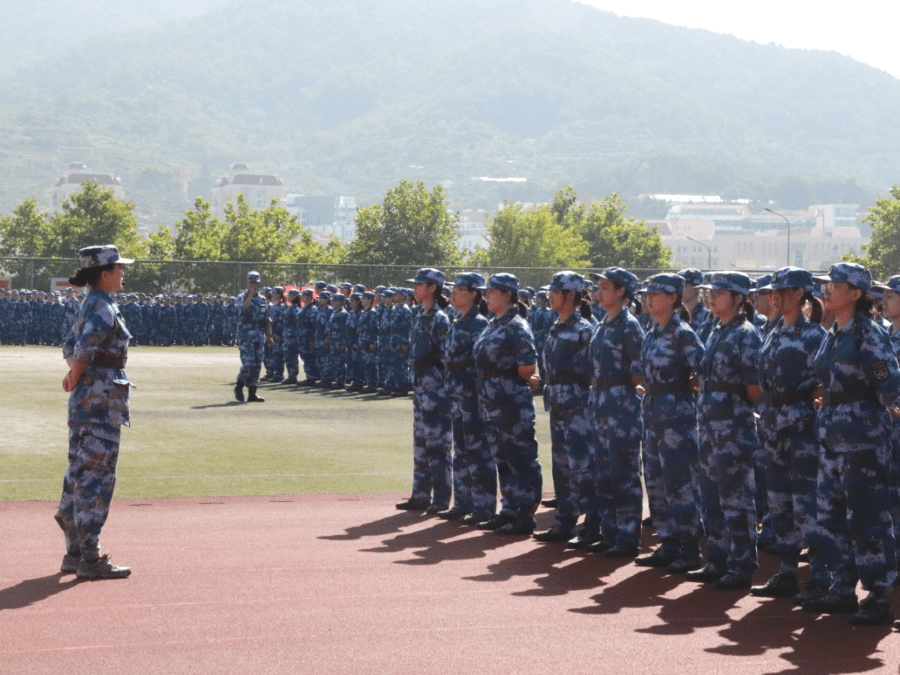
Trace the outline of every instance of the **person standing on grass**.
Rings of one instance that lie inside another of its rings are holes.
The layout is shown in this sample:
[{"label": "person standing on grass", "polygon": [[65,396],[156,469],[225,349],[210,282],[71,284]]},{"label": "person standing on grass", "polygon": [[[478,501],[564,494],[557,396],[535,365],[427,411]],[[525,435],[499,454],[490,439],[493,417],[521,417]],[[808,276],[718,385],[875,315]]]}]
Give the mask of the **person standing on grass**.
[{"label": "person standing on grass", "polygon": [[84,248],[79,251],[80,267],[69,281],[74,286],[89,286],[89,293],[79,308],[72,328],[63,347],[63,355],[70,369],[62,383],[63,390],[70,394],[68,409],[69,443],[68,468],[63,481],[63,492],[55,519],[65,534],[66,550],[61,567],[63,573],[74,573],[81,579],[108,579],[129,577],[130,568],[115,565],[107,554],[100,554],[99,536],[107,518],[115,485],[121,426],[129,424],[129,397],[131,384],[125,372],[130,335],[117,306],[109,295],[123,289],[124,265],[134,261],[120,257],[117,246],[105,245]]},{"label": "person standing on grass", "polygon": [[239,336],[241,365],[234,391],[235,399],[240,402],[244,401],[244,386],[248,387],[248,402],[264,402],[263,398],[257,396],[257,389],[264,356],[265,344],[272,346],[271,325],[267,318],[267,301],[259,291],[261,277],[258,272],[252,271],[247,274],[247,289],[238,297],[237,302],[240,312]]},{"label": "person standing on grass", "polygon": [[444,273],[432,268],[419,269],[414,281],[415,299],[421,303],[421,310],[416,317],[409,341],[409,366],[412,373],[414,425],[414,464],[412,493],[410,498],[396,505],[397,509],[415,511],[423,510],[430,516],[449,509],[452,494],[450,453],[452,440],[450,412],[450,402],[444,380],[443,346],[449,328],[449,321],[443,309],[448,303],[441,293],[445,279]]}]

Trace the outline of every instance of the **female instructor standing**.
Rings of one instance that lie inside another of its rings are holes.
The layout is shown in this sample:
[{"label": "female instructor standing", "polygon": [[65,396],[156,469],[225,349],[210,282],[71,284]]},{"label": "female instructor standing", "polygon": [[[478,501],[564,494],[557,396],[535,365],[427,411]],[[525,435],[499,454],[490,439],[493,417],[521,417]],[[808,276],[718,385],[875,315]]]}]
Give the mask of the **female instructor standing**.
[{"label": "female instructor standing", "polygon": [[106,579],[128,577],[131,569],[113,564],[108,555],[100,555],[99,535],[107,518],[115,484],[121,425],[129,426],[129,381],[124,371],[130,334],[116,304],[111,300],[110,294],[123,290],[124,265],[134,261],[120,257],[117,247],[106,245],[89,247],[79,250],[80,268],[69,281],[74,286],[88,286],[89,292],[79,309],[72,330],[63,346],[63,355],[71,369],[63,380],[63,389],[70,394],[68,410],[69,442],[69,464],[64,479],[59,509],[55,518],[65,534],[67,550],[60,569],[64,573],[74,572],[81,579]]}]

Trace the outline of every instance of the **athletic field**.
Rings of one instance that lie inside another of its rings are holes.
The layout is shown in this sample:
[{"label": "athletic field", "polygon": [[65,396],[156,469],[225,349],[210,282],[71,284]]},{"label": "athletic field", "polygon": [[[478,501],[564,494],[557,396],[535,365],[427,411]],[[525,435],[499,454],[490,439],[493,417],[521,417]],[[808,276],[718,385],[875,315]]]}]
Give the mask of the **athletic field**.
[{"label": "athletic field", "polygon": [[[0,537],[4,554],[0,574],[0,673],[122,675],[154,673],[349,673],[594,674],[893,673],[900,671],[900,636],[889,627],[851,628],[842,616],[811,616],[783,600],[760,600],[740,592],[723,592],[658,571],[521,537],[504,537],[392,507],[408,493],[411,475],[411,401],[273,386],[264,387],[265,404],[237,404],[230,393],[238,359],[236,349],[134,348],[127,371],[138,387],[133,393],[133,427],[123,431],[118,488],[101,542],[117,562],[134,568],[128,580],[82,582],[58,572],[64,542],[53,518],[66,462],[65,395],[60,388],[65,369],[58,348],[0,348],[0,381],[4,400],[0,424]],[[546,495],[551,491],[546,414],[538,412]],[[757,583],[775,573],[775,559],[762,555]],[[552,525],[553,511],[539,510],[539,528]],[[643,537],[644,552],[656,545],[649,527]]]}]

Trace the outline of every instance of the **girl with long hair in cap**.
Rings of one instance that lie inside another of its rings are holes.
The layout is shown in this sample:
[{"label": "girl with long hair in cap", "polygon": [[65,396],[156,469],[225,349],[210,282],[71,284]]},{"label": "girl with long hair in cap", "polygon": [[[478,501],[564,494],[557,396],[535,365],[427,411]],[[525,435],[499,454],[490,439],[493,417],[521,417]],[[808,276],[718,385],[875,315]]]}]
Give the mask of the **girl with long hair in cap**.
[{"label": "girl with long hair in cap", "polygon": [[629,311],[628,307],[638,287],[638,278],[627,270],[613,267],[600,274],[592,274],[598,284],[598,303],[604,310],[604,315],[593,334],[588,351],[592,368],[592,390],[590,396],[590,416],[594,427],[597,446],[596,461],[598,504],[603,539],[593,550],[603,550],[608,557],[637,557],[640,543],[643,493],[640,478],[640,450],[643,427],[640,414],[641,399],[635,388],[642,382],[641,351],[643,332],[638,321]]},{"label": "girl with long hair in cap", "polygon": [[450,453],[452,440],[449,399],[444,381],[443,346],[449,327],[449,321],[443,310],[447,303],[441,292],[445,280],[444,273],[432,268],[419,269],[414,281],[415,298],[422,304],[411,331],[409,357],[413,385],[414,439],[414,459],[412,493],[410,498],[395,505],[400,510],[422,510],[432,515],[449,509],[452,494]]},{"label": "girl with long hair in cap", "polygon": [[482,312],[484,280],[479,273],[465,272],[458,274],[449,299],[456,311],[456,318],[452,320],[444,347],[446,382],[450,403],[453,440],[453,476],[454,506],[438,516],[472,525],[489,520],[496,512],[497,471],[486,437],[478,399],[477,376],[473,351],[475,341],[489,324]]},{"label": "girl with long hair in cap", "polygon": [[[588,354],[593,325],[582,316],[580,309],[585,283],[581,275],[569,270],[555,274],[549,287],[549,304],[559,317],[549,329],[544,350],[545,371],[542,375],[544,406],[550,415],[552,470],[556,507],[555,524],[547,530],[533,535],[540,542],[567,541],[571,548],[586,549],[600,540],[600,526],[596,501],[595,442],[587,414],[591,375],[591,366]],[[581,513],[585,515],[583,526],[576,538],[575,527]]]},{"label": "girl with long hair in cap", "polygon": [[702,530],[699,510],[698,457],[698,434],[694,375],[699,371],[704,352],[703,345],[680,312],[684,279],[677,274],[663,273],[651,277],[646,290],[648,311],[654,323],[644,336],[641,351],[641,373],[645,395],[642,403],[644,475],[651,514],[660,544],[653,553],[639,556],[635,561],[638,566],[672,567],[673,572],[684,572],[701,557],[699,543]]},{"label": "girl with long hair in cap", "polygon": [[739,272],[720,272],[713,275],[710,285],[710,311],[717,321],[709,336],[699,374],[700,392],[698,403],[700,439],[699,456],[699,474],[703,520],[707,533],[708,564],[703,568],[700,557],[680,572],[697,571],[690,579],[713,582],[718,590],[749,589],[758,565],[756,508],[754,499],[755,477],[754,464],[759,442],[753,410],[761,400],[756,363],[760,342],[759,334],[745,311],[752,282],[747,275]]},{"label": "girl with long hair in cap", "polygon": [[[761,289],[770,291],[770,302],[779,318],[767,333],[759,350],[758,369],[763,398],[759,429],[765,456],[767,499],[779,562],[779,571],[764,584],[751,588],[751,594],[760,597],[791,597],[798,605],[826,591],[830,584],[816,523],[816,486],[820,449],[815,429],[815,410],[812,396],[819,382],[814,367],[814,358],[825,336],[825,330],[817,323],[808,320],[802,312],[803,303],[812,295],[813,277],[808,271],[794,267],[784,267],[775,271],[768,286]],[[798,582],[798,562],[804,540],[808,546],[810,578],[802,592]]]},{"label": "girl with long hair in cap", "polygon": [[63,355],[70,369],[62,383],[63,390],[70,394],[68,409],[69,443],[68,468],[64,478],[62,496],[55,518],[64,533],[67,550],[60,569],[64,573],[75,573],[79,578],[94,579],[124,578],[130,574],[130,568],[115,565],[107,556],[100,553],[99,536],[107,518],[116,480],[116,471],[122,425],[129,426],[129,395],[131,384],[124,370],[130,336],[117,306],[109,296],[123,288],[124,273],[123,266],[134,261],[121,257],[115,245],[87,247],[79,251],[81,266],[69,281],[74,286],[89,286],[88,295],[80,306],[72,328],[63,347]]},{"label": "girl with long hair in cap", "polygon": [[535,373],[536,355],[532,333],[525,319],[521,316],[517,299],[519,280],[512,274],[501,273],[490,276],[485,295],[487,307],[494,316],[476,342],[473,349],[478,376],[479,396],[487,437],[496,463],[502,499],[500,512],[492,518],[478,525],[479,529],[489,529],[504,535],[524,535],[533,533],[536,523],[533,515],[539,504],[542,488],[542,478],[535,435],[535,410],[531,390],[538,386],[539,379]]},{"label": "girl with long hair in cap", "polygon": [[[837,263],[826,276],[815,278],[824,284],[825,309],[835,316],[835,324],[827,333],[815,358],[816,372],[821,383],[821,403],[817,417],[817,430],[822,449],[817,485],[817,518],[832,584],[828,592],[802,604],[806,611],[852,614],[851,622],[858,625],[873,625],[891,622],[893,616],[889,594],[897,572],[895,545],[891,524],[888,485],[891,418],[887,408],[896,406],[900,397],[900,370],[886,331],[868,316],[872,303],[864,296],[871,288],[871,273],[864,267],[854,263]],[[868,595],[858,607],[855,588],[858,580]]]}]

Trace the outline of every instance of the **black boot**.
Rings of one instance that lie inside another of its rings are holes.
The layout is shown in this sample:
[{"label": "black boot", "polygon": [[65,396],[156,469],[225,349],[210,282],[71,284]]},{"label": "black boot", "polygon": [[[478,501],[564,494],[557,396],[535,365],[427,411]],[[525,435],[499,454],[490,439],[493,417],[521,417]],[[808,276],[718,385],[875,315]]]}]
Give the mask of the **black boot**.
[{"label": "black boot", "polygon": [[248,387],[248,402],[263,402],[266,400],[256,395],[257,387]]},{"label": "black boot", "polygon": [[234,388],[234,393],[235,399],[239,402],[244,402],[245,399],[243,390],[244,384],[242,381],[238,380]]}]

